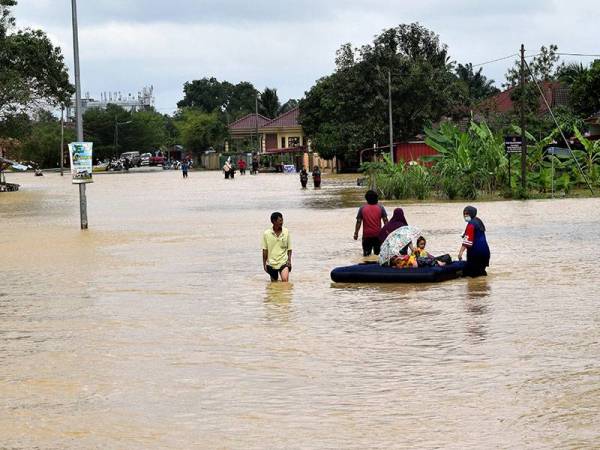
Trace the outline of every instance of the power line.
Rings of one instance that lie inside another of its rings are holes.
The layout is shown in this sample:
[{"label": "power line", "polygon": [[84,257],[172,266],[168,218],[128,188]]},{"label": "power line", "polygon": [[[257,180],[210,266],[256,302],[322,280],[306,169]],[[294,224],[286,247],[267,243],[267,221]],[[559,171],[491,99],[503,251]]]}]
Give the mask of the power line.
[{"label": "power line", "polygon": [[590,54],[572,53],[555,53],[556,55],[565,56],[570,56],[589,57],[600,57],[600,54]]},{"label": "power line", "polygon": [[501,61],[512,58],[518,56],[518,54],[513,54],[508,56],[492,60],[477,64],[473,64],[473,67],[477,67],[500,61]]}]

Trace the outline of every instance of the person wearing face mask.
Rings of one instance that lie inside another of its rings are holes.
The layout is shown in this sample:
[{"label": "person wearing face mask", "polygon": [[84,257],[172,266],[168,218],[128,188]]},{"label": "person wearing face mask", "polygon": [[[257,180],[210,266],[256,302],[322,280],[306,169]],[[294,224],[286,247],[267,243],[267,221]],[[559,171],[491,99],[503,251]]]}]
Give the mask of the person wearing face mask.
[{"label": "person wearing face mask", "polygon": [[477,216],[477,208],[470,206],[466,206],[463,211],[464,220],[468,223],[462,237],[463,241],[458,254],[458,259],[461,260],[465,251],[467,252],[467,264],[462,274],[473,277],[488,275],[485,268],[489,266],[490,252],[485,233],[486,229],[484,223]]}]

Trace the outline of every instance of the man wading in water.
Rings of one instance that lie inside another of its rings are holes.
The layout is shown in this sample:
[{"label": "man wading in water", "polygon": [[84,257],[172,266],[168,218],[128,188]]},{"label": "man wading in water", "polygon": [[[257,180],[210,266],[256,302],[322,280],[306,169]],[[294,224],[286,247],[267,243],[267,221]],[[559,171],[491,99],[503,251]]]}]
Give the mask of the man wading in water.
[{"label": "man wading in water", "polygon": [[290,273],[292,269],[291,261],[292,251],[292,247],[289,233],[287,229],[283,227],[283,219],[282,214],[278,212],[271,213],[272,228],[267,229],[263,234],[262,252],[263,260],[263,268],[270,276],[273,282],[277,281],[281,274],[281,282],[288,282]]}]

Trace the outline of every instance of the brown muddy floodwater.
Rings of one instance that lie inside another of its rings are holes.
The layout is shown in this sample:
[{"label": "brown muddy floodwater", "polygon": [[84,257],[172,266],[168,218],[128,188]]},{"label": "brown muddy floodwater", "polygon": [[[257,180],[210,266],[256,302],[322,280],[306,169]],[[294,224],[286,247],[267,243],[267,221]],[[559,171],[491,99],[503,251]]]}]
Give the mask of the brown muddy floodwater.
[{"label": "brown muddy floodwater", "polygon": [[[98,175],[88,189],[90,230],[79,231],[77,188],[56,173],[37,178],[30,174],[8,174],[8,181],[22,184],[20,192],[0,195],[0,448],[21,449],[267,449],[518,448],[600,448],[600,287],[598,283],[600,248],[600,199],[475,203],[486,225],[493,259],[488,278],[455,280],[435,285],[335,285],[329,280],[330,269],[360,260],[360,244],[351,239],[361,192],[352,176],[324,176],[324,189],[300,191],[297,176],[268,174],[224,180],[219,173],[191,173],[188,181],[170,172]],[[404,205],[408,222],[421,228],[433,253],[457,253],[463,228],[462,203],[386,204],[388,211]],[[289,285],[269,283],[261,268],[260,238],[273,210],[281,210],[295,242],[294,268]]]}]

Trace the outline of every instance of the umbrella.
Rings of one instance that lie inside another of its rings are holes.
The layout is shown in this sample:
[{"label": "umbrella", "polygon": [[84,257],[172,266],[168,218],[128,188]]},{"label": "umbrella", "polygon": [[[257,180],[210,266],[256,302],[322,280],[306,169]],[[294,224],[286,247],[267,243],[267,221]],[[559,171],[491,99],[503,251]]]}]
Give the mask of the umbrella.
[{"label": "umbrella", "polygon": [[404,226],[398,228],[390,233],[382,244],[378,261],[380,265],[387,264],[392,257],[399,255],[401,251],[405,246],[414,241],[420,236],[420,232],[416,227],[410,226]]}]

